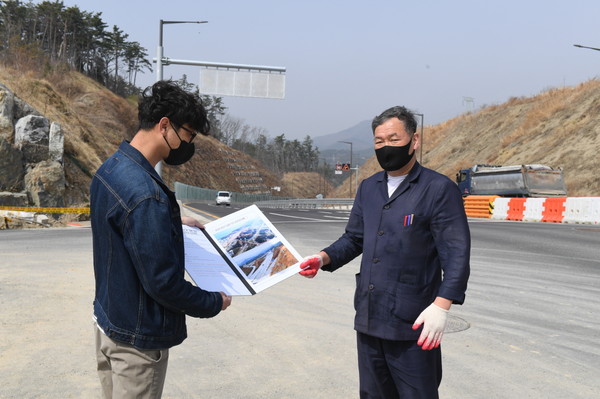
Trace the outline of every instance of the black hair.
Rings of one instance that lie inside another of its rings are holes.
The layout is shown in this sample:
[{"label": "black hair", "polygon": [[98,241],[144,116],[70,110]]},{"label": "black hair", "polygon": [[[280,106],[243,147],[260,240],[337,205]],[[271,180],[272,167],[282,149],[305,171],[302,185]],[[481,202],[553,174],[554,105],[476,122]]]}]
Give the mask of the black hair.
[{"label": "black hair", "polygon": [[417,121],[413,112],[405,107],[401,106],[395,106],[386,110],[379,115],[374,118],[371,127],[374,134],[376,128],[388,120],[392,118],[397,118],[404,123],[406,131],[410,134],[411,138],[417,129]]},{"label": "black hair", "polygon": [[210,125],[206,111],[199,96],[191,93],[185,90],[176,83],[169,80],[161,80],[146,89],[141,93],[138,104],[138,111],[139,129],[148,130],[154,127],[163,117],[167,117],[176,127],[180,127],[187,123],[194,131],[208,136],[210,129]]}]

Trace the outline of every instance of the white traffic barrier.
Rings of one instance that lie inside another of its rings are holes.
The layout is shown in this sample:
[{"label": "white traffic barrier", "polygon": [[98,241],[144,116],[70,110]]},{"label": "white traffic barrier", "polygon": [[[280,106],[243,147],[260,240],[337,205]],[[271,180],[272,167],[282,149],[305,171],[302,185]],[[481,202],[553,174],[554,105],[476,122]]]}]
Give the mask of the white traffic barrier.
[{"label": "white traffic barrier", "polygon": [[492,219],[505,220],[508,218],[508,212],[509,208],[508,204],[511,198],[495,198],[493,204]]},{"label": "white traffic barrier", "polygon": [[547,198],[528,198],[525,202],[524,207],[525,209],[523,213],[523,221],[528,221],[539,222],[542,220],[544,208],[544,203]]},{"label": "white traffic barrier", "polygon": [[585,197],[567,197],[565,204],[565,210],[564,212],[563,223],[586,223],[587,210],[589,207],[589,198]]},{"label": "white traffic barrier", "polygon": [[596,224],[600,224],[600,197],[587,197],[586,208],[584,212],[583,218],[583,223]]}]

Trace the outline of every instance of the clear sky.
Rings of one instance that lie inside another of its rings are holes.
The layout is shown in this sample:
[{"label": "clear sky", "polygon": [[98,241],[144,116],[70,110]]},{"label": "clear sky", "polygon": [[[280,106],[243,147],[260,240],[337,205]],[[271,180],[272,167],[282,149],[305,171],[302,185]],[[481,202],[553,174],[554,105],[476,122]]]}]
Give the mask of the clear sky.
[{"label": "clear sky", "polygon": [[[282,100],[223,97],[229,113],[251,125],[266,128],[271,137],[284,133],[287,139],[301,139],[308,134],[314,137],[339,131],[371,118],[392,105],[404,105],[425,116],[425,125],[437,124],[472,109],[503,102],[512,97],[531,96],[550,88],[576,85],[600,75],[600,51],[576,48],[573,43],[600,48],[600,1],[594,0],[510,0],[498,1],[456,0],[452,1],[354,0],[251,0],[170,0],[64,0],[65,6],[78,5],[82,10],[102,12],[102,18],[109,26],[116,25],[129,35],[128,41],[138,41],[155,58],[159,32],[159,20],[208,20],[206,25],[164,25],[164,55],[171,58],[215,62],[287,67],[286,98]],[[179,79],[184,72],[192,83],[199,83],[198,67],[165,66],[164,76]],[[149,72],[137,80],[139,86],[147,86],[154,82],[156,74]]]}]

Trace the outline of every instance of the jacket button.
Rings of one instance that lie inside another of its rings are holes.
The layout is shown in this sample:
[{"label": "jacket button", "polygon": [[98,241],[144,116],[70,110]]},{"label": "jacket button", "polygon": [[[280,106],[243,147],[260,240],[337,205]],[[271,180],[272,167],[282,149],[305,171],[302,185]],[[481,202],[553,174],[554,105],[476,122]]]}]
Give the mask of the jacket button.
[{"label": "jacket button", "polygon": [[386,208],[386,210],[390,208],[390,206],[389,205],[385,205],[384,208],[385,210]]},{"label": "jacket button", "polygon": [[384,231],[378,231],[377,235],[378,234],[380,236],[384,235]]},{"label": "jacket button", "polygon": [[379,258],[374,258],[373,261],[373,263],[379,263],[380,259],[379,261]]},{"label": "jacket button", "polygon": [[374,285],[373,284],[369,284],[368,288],[369,290],[373,290],[374,289]]}]

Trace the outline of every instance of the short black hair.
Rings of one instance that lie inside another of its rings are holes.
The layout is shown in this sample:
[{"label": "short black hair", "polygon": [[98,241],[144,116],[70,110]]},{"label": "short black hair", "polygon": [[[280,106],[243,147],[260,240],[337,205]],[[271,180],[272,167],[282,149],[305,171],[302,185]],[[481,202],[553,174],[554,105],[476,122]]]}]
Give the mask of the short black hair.
[{"label": "short black hair", "polygon": [[405,107],[401,106],[394,106],[384,111],[379,115],[374,118],[372,122],[372,130],[374,134],[376,128],[388,120],[392,118],[396,118],[404,122],[405,128],[412,138],[417,129],[417,121],[413,112]]},{"label": "short black hair", "polygon": [[146,89],[141,93],[138,104],[138,110],[139,130],[148,130],[154,127],[163,117],[167,117],[175,126],[180,127],[187,123],[194,131],[208,136],[210,129],[210,125],[206,111],[199,96],[191,93],[185,90],[176,83],[170,80],[161,80]]}]

